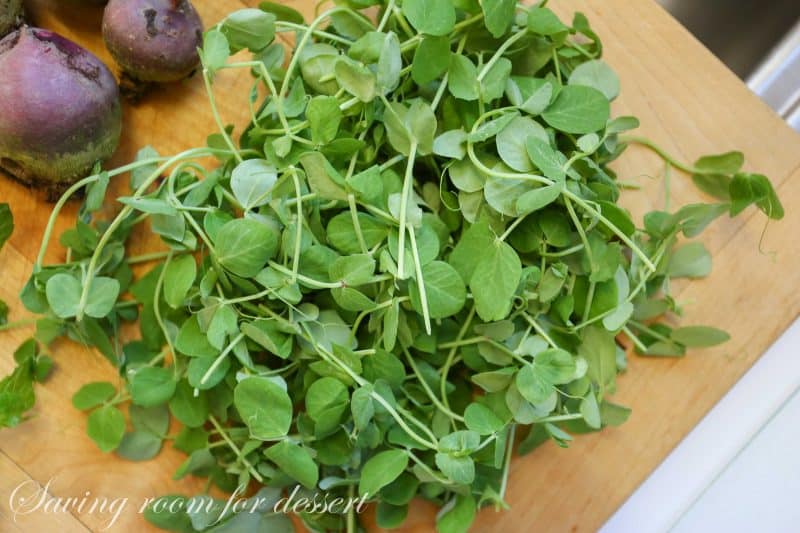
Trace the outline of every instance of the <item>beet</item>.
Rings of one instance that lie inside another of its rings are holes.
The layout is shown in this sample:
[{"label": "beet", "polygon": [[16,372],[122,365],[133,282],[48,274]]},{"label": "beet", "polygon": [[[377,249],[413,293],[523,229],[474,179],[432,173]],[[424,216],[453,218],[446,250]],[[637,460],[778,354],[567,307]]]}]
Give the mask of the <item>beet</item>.
[{"label": "beet", "polygon": [[7,34],[19,24],[22,18],[22,0],[0,0],[0,39]]},{"label": "beet", "polygon": [[111,72],[98,58],[76,44],[52,32],[23,26],[0,41],[0,168],[26,183],[43,187],[55,192],[89,173],[94,164],[110,157],[118,145],[121,129],[121,108],[118,88]]},{"label": "beet", "polygon": [[157,83],[177,81],[190,76],[199,66],[198,48],[202,45],[202,23],[197,12],[188,0],[110,0],[105,8],[103,22],[103,37],[111,54],[128,77],[135,81]]}]

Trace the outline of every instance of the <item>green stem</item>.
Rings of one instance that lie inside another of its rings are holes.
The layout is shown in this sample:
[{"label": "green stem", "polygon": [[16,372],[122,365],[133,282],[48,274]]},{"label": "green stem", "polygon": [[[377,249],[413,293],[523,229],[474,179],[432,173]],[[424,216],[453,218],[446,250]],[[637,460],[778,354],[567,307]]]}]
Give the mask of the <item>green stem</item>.
[{"label": "green stem", "polygon": [[556,422],[574,420],[583,418],[582,414],[576,413],[571,414],[557,415],[551,416],[536,420],[535,423],[541,423]]},{"label": "green stem", "polygon": [[[442,398],[442,402],[449,410],[449,402],[447,392],[447,380],[450,369],[454,361],[458,346],[457,344],[452,346],[445,362],[441,369],[440,386],[440,393]],[[475,314],[475,306],[473,305],[460,329],[455,341],[453,342],[457,343],[462,339],[470,327]]]},{"label": "green stem", "polygon": [[204,385],[210,378],[213,373],[222,363],[228,355],[240,341],[244,339],[244,333],[239,333],[220,354],[203,376],[200,381],[200,385]]},{"label": "green stem", "polygon": [[689,174],[695,174],[708,175],[716,173],[711,170],[703,170],[684,163],[676,159],[659,146],[649,139],[637,136],[624,136],[619,138],[619,143],[636,144],[648,148],[659,156],[663,160],[672,166],[681,170]]},{"label": "green stem", "polygon": [[508,480],[510,469],[510,464],[513,453],[513,448],[515,437],[516,424],[511,424],[509,431],[507,442],[507,446],[503,469],[503,473],[499,493],[501,500],[504,499],[507,488]]},{"label": "green stem", "polygon": [[36,318],[28,318],[10,322],[0,325],[0,332],[5,331],[11,330],[35,324],[39,320]]},{"label": "green stem", "polygon": [[[313,30],[311,33],[315,36],[343,44],[349,46],[353,44],[353,41],[339,35],[320,30]],[[285,27],[287,31],[301,31],[305,32],[309,29],[304,25],[293,23],[287,21],[277,20],[275,24],[277,28]]]},{"label": "green stem", "polygon": [[546,332],[538,322],[532,317],[527,313],[523,313],[522,316],[533,328],[552,348],[559,348],[559,347]]},{"label": "green stem", "polygon": [[[347,515],[347,533],[357,533],[354,505],[349,505]],[[354,497],[355,491],[355,486],[351,484],[348,488],[348,501],[352,502]]]},{"label": "green stem", "polygon": [[216,105],[216,101],[212,86],[208,69],[204,68],[202,74],[213,117],[225,142],[238,162],[242,162],[243,158],[236,147],[226,130]]},{"label": "green stem", "polygon": [[420,303],[423,313],[423,318],[427,334],[431,335],[431,322],[428,299],[426,290],[424,277],[422,271],[422,267],[416,240],[415,231],[412,225],[409,229],[409,236],[417,281],[418,290],[420,299]]},{"label": "green stem", "polygon": [[39,253],[33,267],[34,274],[40,271],[43,263],[45,254],[59,213],[71,196],[75,194],[80,189],[98,180],[99,175],[94,175],[85,178],[77,182],[67,189],[63,195],[59,199],[56,203],[50,216],[43,235]]},{"label": "green stem", "polygon": [[321,23],[332,15],[338,12],[349,12],[352,10],[342,7],[335,7],[318,16],[307,28],[301,39],[293,52],[292,57],[285,73],[283,82],[281,86],[280,91],[277,96],[282,97],[286,94],[289,82],[293,77],[294,71],[297,66],[303,50],[316,30]]},{"label": "green stem", "polygon": [[[411,143],[410,151],[407,163],[401,195],[399,219],[398,254],[398,274],[401,280],[405,278],[404,264],[405,250],[405,240],[408,205],[412,188],[414,163],[417,149],[417,145],[416,140]],[[392,109],[388,105],[387,109]]]},{"label": "green stem", "polygon": [[[90,260],[84,281],[75,321],[79,322],[82,320],[91,284],[96,272],[98,262],[103,250],[115,232],[126,218],[134,209],[129,205],[125,205],[109,225],[100,239]],[[133,193],[133,198],[140,198],[147,190],[161,175],[170,166],[184,159],[214,155],[206,148],[197,148],[185,151],[167,160],[142,182],[141,186]]]},{"label": "green stem", "polygon": [[290,280],[292,284],[296,283],[299,273],[300,260],[302,241],[302,233],[304,225],[304,220],[302,208],[302,194],[299,179],[295,167],[291,165],[290,170],[292,175],[297,203],[295,227],[295,245],[293,254],[292,273]]},{"label": "green stem", "polygon": [[477,77],[479,84],[499,59],[502,58],[506,51],[516,42],[522,38],[526,37],[528,33],[524,31],[520,31],[515,33],[504,42],[496,51],[490,60],[486,63]]},{"label": "green stem", "polygon": [[403,351],[409,364],[423,389],[436,407],[447,416],[460,422],[464,422],[464,418],[462,416],[455,413],[446,406],[442,404],[433,392],[425,379],[422,375],[412,356],[407,349],[403,349]]},{"label": "green stem", "polygon": [[239,448],[228,435],[227,433],[217,420],[214,415],[209,415],[209,420],[229,447],[249,470],[251,474],[259,483],[263,483],[264,481],[260,474],[256,470],[242,454],[241,450]]},{"label": "green stem", "polygon": [[358,243],[363,254],[368,254],[369,252],[363,234],[358,217],[358,212],[355,197],[351,192],[348,196],[348,202],[351,218]]}]

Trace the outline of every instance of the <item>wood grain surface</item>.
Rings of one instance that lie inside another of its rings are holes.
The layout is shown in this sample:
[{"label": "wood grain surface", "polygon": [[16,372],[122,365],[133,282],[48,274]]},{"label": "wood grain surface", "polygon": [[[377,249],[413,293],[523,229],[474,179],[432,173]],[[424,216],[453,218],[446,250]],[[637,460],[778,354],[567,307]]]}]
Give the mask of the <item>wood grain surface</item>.
[{"label": "wood grain surface", "polygon": [[[565,17],[583,10],[605,42],[607,59],[621,76],[623,92],[614,106],[617,114],[634,114],[642,120],[641,132],[680,158],[692,162],[698,155],[740,149],[747,154],[746,169],[769,174],[787,209],[786,220],[769,226],[759,253],[759,241],[765,218],[751,209],[735,220],[722,219],[701,237],[714,256],[714,271],[709,279],[680,284],[678,297],[685,307],[684,323],[702,323],[724,328],[732,334],[732,340],[719,348],[690,353],[683,359],[631,359],[614,401],[633,407],[631,419],[621,427],[577,438],[568,451],[547,445],[513,462],[508,495],[510,511],[482,510],[473,532],[587,532],[596,530],[800,313],[800,270],[794,264],[800,256],[800,139],[731,73],[652,0],[554,0],[551,6]],[[57,366],[48,383],[37,388],[37,404],[31,420],[15,429],[0,431],[0,531],[101,531],[109,524],[110,513],[86,513],[13,516],[10,498],[16,485],[25,482],[47,485],[54,497],[81,497],[87,492],[102,498],[129,498],[128,507],[110,531],[150,531],[137,511],[144,499],[171,492],[191,494],[201,489],[202,480],[172,481],[172,474],[183,456],[167,446],[155,460],[135,464],[98,451],[85,434],[85,415],[71,407],[70,396],[86,381],[117,380],[114,369],[99,355],[79,345],[60,341],[52,349]],[[136,106],[126,106],[123,143],[109,167],[129,161],[139,148],[150,143],[164,155],[202,144],[214,126],[200,79],[194,79],[156,91]],[[29,274],[50,208],[41,196],[10,180],[0,177],[0,201],[11,203],[18,229],[0,255],[0,298],[10,303],[12,321],[27,317],[16,297]],[[35,23],[73,38],[111,64],[100,37],[100,9],[81,9],[71,2],[36,0],[27,3]],[[615,165],[621,179],[642,185],[643,191],[625,193],[623,202],[635,215],[664,204],[660,161],[647,151],[633,148]],[[246,76],[225,72],[216,84],[223,119],[243,126],[247,116],[246,95],[250,85]],[[23,329],[0,333],[0,375],[13,369],[12,352],[32,331]],[[244,4],[236,0],[195,0],[208,26]],[[403,531],[433,531],[434,508],[422,503],[413,509]],[[673,206],[700,199],[689,180],[675,173],[672,182]],[[59,220],[58,230],[71,226],[76,206],[70,206]],[[314,1],[284,1],[311,15]],[[49,260],[62,260],[64,251],[55,246],[48,253]],[[132,246],[152,250],[154,244],[141,239]]]}]

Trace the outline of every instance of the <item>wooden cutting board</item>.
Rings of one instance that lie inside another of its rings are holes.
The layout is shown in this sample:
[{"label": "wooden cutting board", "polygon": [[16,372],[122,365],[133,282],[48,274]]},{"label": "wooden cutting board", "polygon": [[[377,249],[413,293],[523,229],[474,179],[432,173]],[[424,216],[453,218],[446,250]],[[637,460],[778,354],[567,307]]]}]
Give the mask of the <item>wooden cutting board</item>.
[{"label": "wooden cutting board", "polygon": [[[567,451],[549,445],[513,462],[508,495],[511,511],[496,513],[489,508],[481,513],[473,531],[524,532],[592,531],[598,528],[800,313],[800,240],[796,235],[800,220],[800,138],[762,103],[741,82],[652,0],[557,0],[550,3],[564,17],[583,10],[606,43],[607,59],[621,75],[623,93],[614,106],[617,114],[634,114],[642,120],[641,132],[680,158],[691,162],[699,155],[741,148],[747,155],[746,169],[769,174],[787,208],[786,220],[770,225],[759,254],[764,217],[750,210],[735,220],[721,219],[702,238],[715,257],[712,277],[679,286],[679,300],[685,304],[685,323],[713,324],[732,333],[732,340],[719,348],[690,353],[683,359],[631,358],[628,373],[621,378],[615,401],[633,407],[631,419],[621,427],[577,438]],[[203,486],[200,480],[171,481],[171,475],[183,457],[167,446],[155,460],[138,465],[99,452],[85,434],[85,415],[73,409],[68,399],[85,381],[116,380],[115,372],[98,353],[63,341],[52,347],[57,366],[48,384],[37,389],[37,406],[29,423],[0,432],[0,531],[95,531],[106,527],[111,514],[34,514],[13,518],[8,501],[14,487],[23,482],[50,483],[50,492],[57,497],[83,497],[129,498],[126,510],[111,531],[148,531],[137,511],[143,499],[171,492],[194,493]],[[129,161],[139,147],[149,144],[166,154],[201,144],[214,127],[200,80],[196,79],[160,90],[126,111],[123,143],[111,166]],[[11,304],[11,320],[27,317],[15,298],[28,276],[51,207],[41,197],[15,182],[0,177],[0,201],[11,203],[18,229],[0,255],[0,298]],[[28,3],[35,22],[76,40],[111,64],[99,35],[101,10],[79,9],[69,2],[37,0]],[[632,149],[615,165],[621,179],[642,184],[643,191],[626,193],[624,203],[636,214],[663,205],[659,160],[644,150]],[[224,119],[242,125],[246,119],[247,78],[226,72],[216,83]],[[13,369],[11,353],[32,331],[25,329],[0,333],[0,375]],[[195,1],[208,26],[243,5],[239,0]],[[434,510],[423,504],[411,512],[404,531],[432,531]],[[675,174],[672,183],[673,206],[699,199],[689,180]],[[60,230],[72,224],[75,206],[70,206],[57,222]],[[285,1],[310,16],[315,1]],[[63,251],[54,246],[48,253],[50,260],[61,260]],[[133,246],[146,249],[147,241]]]}]

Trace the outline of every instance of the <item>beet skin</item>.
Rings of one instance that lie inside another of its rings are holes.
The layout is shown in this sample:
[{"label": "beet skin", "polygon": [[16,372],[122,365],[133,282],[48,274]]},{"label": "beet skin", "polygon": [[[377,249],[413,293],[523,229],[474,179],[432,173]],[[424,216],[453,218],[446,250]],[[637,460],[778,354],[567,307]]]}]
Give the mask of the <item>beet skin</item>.
[{"label": "beet skin", "polygon": [[189,76],[199,65],[198,47],[202,46],[202,21],[189,0],[110,0],[105,8],[103,20],[103,35],[107,48],[127,76],[136,81],[157,83],[177,81]]},{"label": "beet skin", "polygon": [[13,32],[0,41],[0,167],[22,181],[55,191],[87,175],[95,163],[109,158],[118,146],[121,129],[121,109],[117,84],[111,72],[98,58],[76,44],[52,32],[25,26]]}]

